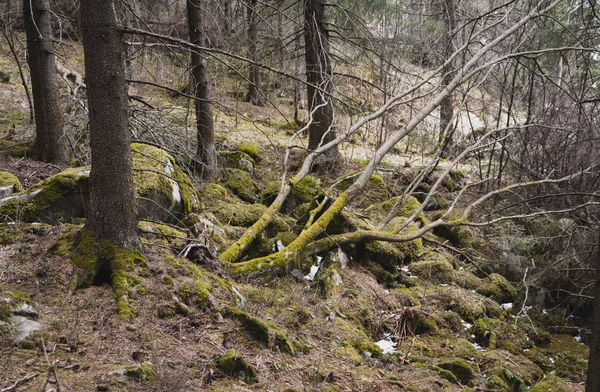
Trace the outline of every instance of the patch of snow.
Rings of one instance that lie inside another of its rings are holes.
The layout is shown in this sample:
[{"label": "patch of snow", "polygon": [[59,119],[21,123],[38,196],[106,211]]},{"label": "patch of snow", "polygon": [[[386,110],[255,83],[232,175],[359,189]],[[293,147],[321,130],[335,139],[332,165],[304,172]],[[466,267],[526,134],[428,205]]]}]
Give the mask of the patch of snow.
[{"label": "patch of snow", "polygon": [[283,244],[281,240],[278,240],[276,244],[277,250],[278,251],[280,251],[284,249],[286,247]]},{"label": "patch of snow", "polygon": [[305,275],[304,278],[305,279],[311,281],[313,280],[319,268],[322,258],[321,256],[317,256],[317,264],[316,264],[312,266],[311,267],[309,274]]},{"label": "patch of snow", "polygon": [[482,346],[475,342],[476,343],[472,343],[472,344],[478,352],[479,351],[484,351],[484,348]]},{"label": "patch of snow", "polygon": [[461,321],[463,325],[466,328],[464,329],[468,329],[472,328],[473,325],[472,324],[465,321],[461,319]]},{"label": "patch of snow", "polygon": [[346,254],[342,249],[340,246],[337,250],[338,262],[339,260],[342,269],[346,268],[348,264],[349,260],[348,256]]},{"label": "patch of snow", "polygon": [[504,303],[500,305],[502,309],[512,309],[513,307],[513,303]]},{"label": "patch of snow", "polygon": [[376,342],[375,344],[381,348],[383,354],[391,354],[397,352],[396,345],[389,337]]},{"label": "patch of snow", "polygon": [[548,314],[547,310],[546,309],[542,309],[542,313],[545,315]]},{"label": "patch of snow", "polygon": [[175,169],[170,159],[167,159],[165,167],[165,173],[172,187],[172,197],[174,202],[179,203],[181,202],[181,198],[180,189],[178,182],[173,179],[171,175],[175,170]]},{"label": "patch of snow", "polygon": [[549,357],[549,361],[553,364],[555,363],[555,359],[551,357]]},{"label": "patch of snow", "polygon": [[239,308],[243,308],[246,302],[246,301],[244,297],[239,290],[232,285],[232,291],[237,295],[239,300],[238,305]]}]

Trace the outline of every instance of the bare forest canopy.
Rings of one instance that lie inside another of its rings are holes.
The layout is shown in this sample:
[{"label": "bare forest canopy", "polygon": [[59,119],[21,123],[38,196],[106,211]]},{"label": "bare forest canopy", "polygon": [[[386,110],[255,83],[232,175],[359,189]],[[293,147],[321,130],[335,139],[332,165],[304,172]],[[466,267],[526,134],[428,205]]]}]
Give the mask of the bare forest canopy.
[{"label": "bare forest canopy", "polygon": [[[304,285],[306,274],[328,308],[327,323],[337,316],[331,298],[348,298],[347,282],[368,282],[354,274],[365,273],[375,284],[374,292],[394,293],[404,299],[395,327],[361,325],[362,337],[351,344],[357,365],[365,351],[363,335],[394,337],[399,367],[409,364],[408,337],[435,335],[431,322],[453,328],[437,311],[454,312],[476,341],[494,353],[502,349],[534,364],[536,371],[512,377],[514,369],[463,376],[460,372],[473,364],[422,362],[451,385],[490,390],[527,390],[542,382],[555,387],[599,391],[600,325],[597,272],[600,160],[600,21],[596,1],[388,0],[232,0],[113,0],[100,3],[89,0],[13,0],[0,4],[0,165],[0,245],[14,246],[10,230],[28,233],[33,222],[60,227],[44,252],[72,259],[71,291],[111,283],[119,318],[130,321],[142,316],[143,298],[133,287],[156,273],[173,302],[157,310],[161,320],[209,309],[253,334],[266,334],[266,346],[292,355],[309,348],[278,323],[245,308],[246,296],[263,283]],[[524,353],[531,349],[550,358],[551,338],[551,334],[578,336],[590,347],[589,378],[584,377],[588,359],[565,349],[563,357],[582,365],[570,373]],[[250,385],[265,375],[228,351],[214,364],[221,372]],[[535,343],[530,347],[506,343],[518,338],[498,332],[509,325]],[[152,260],[189,281],[174,284],[152,269]],[[48,362],[48,378],[59,384],[56,367]],[[477,295],[477,310],[459,301]],[[349,325],[354,321],[338,311],[338,318]],[[442,298],[449,285],[459,290]],[[13,381],[27,383],[32,379],[13,377]],[[318,381],[332,384],[333,376]]]}]

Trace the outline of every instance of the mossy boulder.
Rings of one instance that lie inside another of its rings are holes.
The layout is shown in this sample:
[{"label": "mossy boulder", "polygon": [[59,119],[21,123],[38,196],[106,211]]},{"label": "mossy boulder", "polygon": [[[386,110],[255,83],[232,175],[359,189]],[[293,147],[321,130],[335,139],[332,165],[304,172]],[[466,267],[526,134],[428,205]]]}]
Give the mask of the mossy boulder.
[{"label": "mossy boulder", "polygon": [[17,192],[22,192],[23,188],[18,178],[13,174],[9,172],[5,171],[0,171],[0,200],[9,196]]},{"label": "mossy boulder", "polygon": [[570,392],[573,390],[572,386],[567,385],[562,379],[552,374],[547,374],[543,380],[537,383],[532,387],[531,386],[530,392]]},{"label": "mossy boulder", "polygon": [[263,159],[261,155],[260,154],[259,148],[254,144],[248,141],[241,141],[237,143],[237,150],[246,154],[252,158],[253,160],[260,161]]},{"label": "mossy boulder", "polygon": [[255,202],[258,198],[258,191],[251,178],[244,170],[227,168],[225,172],[227,180],[225,187],[229,189],[242,200],[248,202]]},{"label": "mossy boulder", "polygon": [[[389,199],[388,189],[383,177],[378,174],[372,174],[365,187],[361,190],[360,194],[352,201],[351,205],[360,208],[366,208],[374,204],[380,203]],[[350,187],[352,184],[360,174],[360,172],[355,172],[347,175],[342,178],[336,180],[337,185],[337,189],[344,190]]]},{"label": "mossy boulder", "polygon": [[[292,214],[299,217],[306,211],[299,213],[296,210],[301,206],[305,206],[306,210],[320,196],[323,194],[318,180],[312,176],[305,176],[302,180],[295,184],[292,184],[291,191],[281,207],[281,212],[285,214]],[[266,186],[261,195],[261,201],[263,204],[270,205],[275,199],[281,188],[281,181],[271,181]],[[312,207],[316,207],[316,204]]]},{"label": "mossy boulder", "polygon": [[450,358],[441,362],[437,364],[437,366],[448,371],[452,373],[460,383],[464,384],[468,384],[474,376],[474,370],[472,365],[464,359],[460,358]]},{"label": "mossy boulder", "polygon": [[[410,217],[421,207],[421,203],[413,196],[409,196],[403,202],[399,204],[395,217],[402,217],[402,219],[391,221],[386,225],[385,230],[390,231],[394,229],[398,225],[404,223],[405,219]],[[365,212],[374,220],[380,222],[384,220],[392,209],[394,205],[402,200],[402,196],[397,196],[383,202],[374,204],[368,207]],[[422,210],[414,220],[421,226],[426,224],[427,220]]]},{"label": "mossy boulder", "polygon": [[219,155],[222,157],[225,162],[225,166],[229,168],[238,169],[242,170],[247,173],[251,176],[254,171],[254,159],[247,154],[241,151],[219,151]]},{"label": "mossy boulder", "polygon": [[[133,154],[134,182],[140,219],[155,221],[174,221],[200,208],[197,195],[188,177],[176,164],[174,159],[162,149],[133,142],[132,147]],[[89,204],[89,167],[70,168],[44,180],[25,191],[0,201],[0,214],[14,220],[34,221],[48,223],[68,222],[76,218],[84,218]]]},{"label": "mossy boulder", "polygon": [[[434,228],[433,232],[434,234],[449,240],[453,245],[459,248],[473,248],[477,243],[474,231],[470,227],[464,226],[441,226]],[[462,213],[455,211],[448,217],[444,220],[453,220],[460,219]],[[432,218],[434,221],[439,219],[447,212],[443,210],[434,214]]]},{"label": "mossy boulder", "polygon": [[556,375],[562,378],[570,380],[574,382],[582,382],[585,380],[587,367],[587,359],[589,356],[589,349],[587,346],[577,342],[573,336],[569,335],[560,335],[554,334],[550,336],[551,342],[543,347],[540,347],[539,350],[542,354],[555,360],[554,367]]},{"label": "mossy boulder", "polygon": [[476,289],[476,292],[492,299],[500,303],[509,303],[514,301],[517,296],[517,291],[513,285],[505,278],[503,276],[496,273],[492,273],[481,286]]},{"label": "mossy boulder", "polygon": [[85,168],[70,168],[44,180],[23,192],[0,200],[0,215],[14,221],[19,220],[29,222],[36,221],[46,223],[54,223],[70,221],[76,218],[84,217],[89,198],[89,170]]},{"label": "mossy boulder", "polygon": [[265,205],[259,204],[227,203],[221,203],[210,209],[214,215],[222,224],[230,226],[249,227],[257,221],[262,215],[266,209]]},{"label": "mossy boulder", "polygon": [[364,261],[377,263],[387,270],[392,271],[397,267],[401,265],[404,259],[404,254],[396,247],[392,243],[381,241],[372,241],[364,245],[359,247],[359,259]]},{"label": "mossy boulder", "polygon": [[455,272],[452,264],[441,254],[432,252],[429,252],[422,256],[420,261],[411,263],[409,266],[409,270],[414,274],[423,279],[433,283],[442,283],[446,284],[451,283],[455,280]]},{"label": "mossy boulder", "polygon": [[364,354],[376,356],[380,356],[382,353],[382,349],[367,335],[362,326],[354,324],[351,320],[342,319],[341,317],[336,317],[333,321],[334,324],[332,333],[335,335],[336,340],[341,341],[343,346],[353,347],[359,354]]},{"label": "mossy boulder", "polygon": [[242,355],[235,350],[231,349],[221,356],[216,362],[217,368],[225,374],[232,377],[242,380],[248,384],[254,384],[258,382],[258,378],[256,370],[244,359]]},{"label": "mossy boulder", "polygon": [[168,225],[146,221],[140,221],[138,225],[141,235],[143,243],[151,245],[157,245],[165,247],[171,247],[180,251],[187,243],[187,234],[183,231]]},{"label": "mossy boulder", "polygon": [[481,372],[488,375],[486,386],[489,389],[506,392],[521,391],[526,391],[528,387],[540,381],[545,373],[533,362],[521,355],[514,355],[507,351],[503,350],[487,350],[479,353],[479,364]]},{"label": "mossy boulder", "polygon": [[343,281],[339,271],[339,263],[334,263],[323,269],[318,271],[313,281],[313,283],[320,291],[326,298],[328,298],[340,293],[343,287]]},{"label": "mossy boulder", "polygon": [[519,354],[523,353],[523,350],[528,350],[534,348],[537,332],[529,325],[504,321],[499,319],[485,318],[481,318],[473,324],[472,332],[475,336],[476,341],[483,346],[491,349],[502,348]]},{"label": "mossy boulder", "polygon": [[154,383],[157,379],[157,375],[156,370],[154,364],[147,362],[137,364],[125,367],[125,376],[129,379],[147,383]]},{"label": "mossy boulder", "polygon": [[156,147],[138,143],[132,143],[134,174],[134,181],[136,196],[138,200],[139,218],[145,220],[171,222],[175,222],[179,219],[199,209],[198,195],[189,178],[177,165],[174,158],[165,151]]}]

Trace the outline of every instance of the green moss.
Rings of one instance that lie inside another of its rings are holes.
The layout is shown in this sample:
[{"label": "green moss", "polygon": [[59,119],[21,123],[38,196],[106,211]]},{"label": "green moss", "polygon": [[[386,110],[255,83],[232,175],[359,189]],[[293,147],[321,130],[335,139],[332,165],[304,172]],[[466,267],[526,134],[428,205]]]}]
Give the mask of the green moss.
[{"label": "green moss", "polygon": [[9,172],[5,171],[0,171],[0,187],[3,187],[12,186],[14,192],[19,192],[23,190],[23,188],[18,178],[13,174]]},{"label": "green moss", "polygon": [[281,181],[271,181],[267,183],[265,188],[261,194],[260,200],[262,204],[269,205],[274,201],[276,197],[279,192],[281,185]]},{"label": "green moss", "polygon": [[[352,203],[355,206],[361,208],[366,208],[374,204],[380,203],[388,199],[389,197],[387,186],[381,176],[377,174],[373,174],[365,186],[361,191],[360,195],[355,198]],[[360,173],[361,172],[354,172],[346,175],[342,178],[336,180],[337,188],[341,190],[345,190],[350,187]]]},{"label": "green moss", "polygon": [[[479,364],[481,372],[489,375],[488,381],[486,385],[489,389],[495,389],[508,392],[517,391],[527,391],[527,386],[533,385],[543,377],[543,372],[538,366],[526,358],[520,355],[515,355],[503,350],[488,350],[479,353],[480,357]],[[506,358],[510,358],[509,362]]]},{"label": "green moss", "polygon": [[530,349],[534,347],[534,340],[531,335],[535,335],[535,331],[531,330],[527,325],[516,324],[513,322],[506,322],[501,320],[489,318],[483,318],[478,320],[474,323],[472,332],[475,336],[478,343],[485,347],[489,347],[490,349],[501,348],[520,354],[526,349]]},{"label": "green moss", "polygon": [[300,200],[301,203],[309,202],[321,194],[320,186],[318,180],[311,176],[305,176],[301,181],[292,184],[291,194]]},{"label": "green moss", "polygon": [[240,141],[237,145],[237,150],[246,154],[255,160],[260,161],[262,160],[258,147],[252,143],[247,141]]},{"label": "green moss", "polygon": [[363,353],[368,352],[375,356],[380,356],[382,352],[381,348],[374,343],[372,339],[368,336],[360,326],[354,326],[350,321],[337,317],[333,320],[335,327],[335,333],[338,334],[338,338],[346,345],[349,345],[356,349],[358,353]]},{"label": "green moss", "polygon": [[218,205],[215,209],[211,211],[220,222],[226,225],[232,226],[249,227],[257,221],[262,215],[267,208],[261,204],[252,204],[232,203],[233,204],[223,203]]},{"label": "green moss", "polygon": [[254,202],[257,198],[257,194],[255,186],[252,180],[249,175],[245,172],[239,169],[231,169],[229,168],[225,170],[225,174],[227,175],[228,179],[225,186],[229,189],[241,199],[248,202]]},{"label": "green moss", "polygon": [[476,292],[492,299],[500,303],[513,302],[517,295],[517,291],[513,285],[505,278],[501,275],[494,273],[488,276],[488,280],[481,286],[477,288]]},{"label": "green moss", "polygon": [[[393,229],[395,225],[404,223],[405,219],[411,216],[421,207],[421,203],[414,197],[410,195],[403,204],[401,204],[395,216],[405,218],[386,225],[385,229],[389,231]],[[386,218],[388,214],[396,203],[401,199],[401,196],[397,196],[383,202],[374,204],[367,208],[366,212],[376,221],[381,221]],[[416,217],[415,222],[418,222],[422,225],[427,224],[427,220],[423,211],[421,211]]]},{"label": "green moss", "polygon": [[443,369],[450,371],[456,378],[459,381],[463,384],[466,384],[470,382],[474,375],[474,371],[472,366],[465,360],[461,358],[452,358],[438,363],[437,367],[438,366]]},{"label": "green moss", "polygon": [[[66,195],[74,195],[81,200],[81,192],[86,189],[89,177],[89,172],[84,168],[69,168],[35,185],[22,194],[20,198],[12,199],[0,206],[0,215],[14,221],[19,220],[23,220],[28,222],[35,221],[52,222],[69,220],[84,214],[83,205],[81,207],[81,211],[77,211],[71,205],[69,209],[59,209],[55,211],[52,207],[59,204],[61,200]],[[72,204],[72,201],[66,201],[66,203]]]},{"label": "green moss", "polygon": [[155,366],[149,362],[145,362],[140,364],[125,367],[125,374],[128,378],[139,381],[149,383],[153,383],[157,381],[157,376]]},{"label": "green moss", "polygon": [[298,236],[297,234],[287,231],[281,231],[283,232],[278,232],[276,236],[276,240],[281,242],[285,247],[295,240]]},{"label": "green moss", "polygon": [[411,263],[409,266],[410,271],[418,276],[422,279],[424,279],[433,283],[446,283],[444,284],[452,283],[455,279],[454,267],[441,254],[430,252],[421,257],[421,261]]},{"label": "green moss", "polygon": [[12,313],[9,305],[3,302],[0,302],[0,322],[2,322],[6,321],[11,317]]},{"label": "green moss", "polygon": [[533,386],[530,390],[530,392],[571,392],[573,388],[564,383],[562,379],[551,374],[546,375],[544,379]]},{"label": "green moss", "polygon": [[372,241],[360,248],[362,254],[360,258],[363,260],[375,262],[388,270],[390,270],[402,264],[405,255],[392,243],[381,241]]},{"label": "green moss", "polygon": [[254,170],[254,159],[249,155],[244,152],[240,151],[230,152],[232,151],[219,151],[219,155],[225,160],[226,167],[234,169],[238,169],[248,173],[251,175]]},{"label": "green moss", "polygon": [[437,373],[444,379],[453,383],[457,383],[458,381],[457,377],[450,371],[446,369],[433,365],[435,366],[431,366],[431,370],[435,371]]},{"label": "green moss", "polygon": [[539,349],[543,353],[555,359],[555,365],[556,375],[560,377],[569,379],[575,382],[581,382],[585,380],[587,365],[587,359],[589,355],[589,351],[588,347],[579,343],[571,335],[551,335],[551,343],[545,347]]},{"label": "green moss", "polygon": [[225,374],[232,377],[242,380],[248,384],[254,384],[258,382],[258,379],[256,371],[239,353],[232,349],[228,351],[219,358],[216,363],[217,368]]},{"label": "green moss", "polygon": [[419,287],[409,288],[398,287],[393,289],[392,288],[392,292],[398,295],[402,298],[406,298],[415,306],[421,305],[421,300],[423,289]]},{"label": "green moss", "polygon": [[339,264],[335,263],[323,270],[318,273],[314,280],[314,284],[318,287],[322,294],[327,298],[334,296],[340,293],[343,287],[343,282],[341,277],[339,273]]},{"label": "green moss", "polygon": [[173,306],[169,305],[160,305],[157,310],[157,314],[160,319],[168,319],[172,318],[175,314],[175,309]]},{"label": "green moss", "polygon": [[171,277],[167,276],[163,278],[163,283],[166,287],[171,288],[173,288],[173,281]]},{"label": "green moss", "polygon": [[145,240],[145,244],[157,245],[165,247],[171,247],[180,250],[187,244],[187,234],[183,231],[168,225],[145,221],[140,221],[138,225],[143,240]]},{"label": "green moss", "polygon": [[154,192],[159,192],[168,198],[169,201],[173,202],[173,196],[174,182],[178,185],[181,207],[180,211],[175,212],[184,216],[198,209],[199,205],[198,196],[195,189],[187,175],[178,167],[173,157],[163,150],[152,146],[138,143],[132,143],[134,174],[134,185],[137,198],[147,198]]},{"label": "green moss", "polygon": [[426,312],[421,310],[416,310],[413,312],[414,318],[415,330],[415,334],[438,334],[439,330],[437,323],[434,317]]}]

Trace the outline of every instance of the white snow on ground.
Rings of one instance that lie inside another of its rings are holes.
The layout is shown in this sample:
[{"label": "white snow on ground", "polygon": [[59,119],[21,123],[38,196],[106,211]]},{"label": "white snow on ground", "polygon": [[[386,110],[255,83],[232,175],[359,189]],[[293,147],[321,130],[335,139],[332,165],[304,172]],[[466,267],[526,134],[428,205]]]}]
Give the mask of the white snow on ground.
[{"label": "white snow on ground", "polygon": [[181,202],[180,188],[178,183],[172,178],[172,174],[175,170],[175,169],[170,159],[167,159],[165,167],[165,173],[172,187],[172,197],[174,202],[179,203]]},{"label": "white snow on ground", "polygon": [[311,281],[313,280],[319,268],[320,263],[322,259],[322,257],[321,256],[317,256],[317,264],[312,266],[310,271],[309,274],[306,275],[305,274],[304,279]]}]

